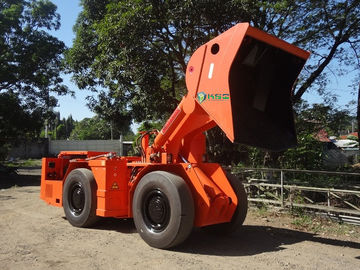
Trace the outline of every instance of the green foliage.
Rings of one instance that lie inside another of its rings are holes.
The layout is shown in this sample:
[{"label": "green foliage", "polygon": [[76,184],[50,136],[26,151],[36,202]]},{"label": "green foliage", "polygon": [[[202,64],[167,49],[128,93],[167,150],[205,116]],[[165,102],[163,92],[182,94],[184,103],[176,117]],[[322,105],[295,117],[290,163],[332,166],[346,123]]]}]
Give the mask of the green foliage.
[{"label": "green foliage", "polygon": [[80,121],[75,124],[75,128],[72,131],[70,137],[71,140],[77,140],[106,139],[110,139],[110,129],[108,125],[105,121],[101,120],[97,117],[93,117],[95,118],[86,118]]},{"label": "green foliage", "polygon": [[351,129],[351,124],[355,117],[351,116],[349,111],[345,109],[338,109],[333,106],[329,105],[319,104],[313,104],[311,107],[306,101],[301,101],[295,106],[296,116],[297,132],[300,134],[313,134],[317,132],[322,129],[326,130],[330,136],[339,136],[343,132],[347,130]]},{"label": "green foliage", "polygon": [[[68,139],[70,136],[72,130],[74,129],[76,120],[75,122],[73,119],[71,114],[68,118],[66,118],[60,119],[60,113],[58,112],[53,112],[53,114],[47,119],[48,133],[48,138],[50,138],[54,140],[61,140]],[[45,131],[43,128],[40,135],[41,138],[45,138]]]},{"label": "green foliage", "polygon": [[296,116],[295,121],[298,138],[298,143],[297,147],[289,149],[286,151],[277,153],[269,152],[259,149],[251,147],[249,149],[248,162],[247,160],[248,166],[257,167],[271,167],[278,168],[301,169],[323,169],[324,167],[323,163],[325,156],[325,143],[318,140],[317,135],[319,131],[324,130],[330,135],[338,135],[343,131],[351,127],[351,122],[353,118],[347,110],[343,110],[337,109],[329,105],[320,104],[308,105],[306,102],[302,101],[295,106]]},{"label": "green foliage", "polygon": [[324,148],[323,144],[315,139],[313,135],[310,134],[306,135],[300,135],[298,138],[298,147],[290,149],[284,152],[284,153],[281,157],[280,163],[282,168],[301,169],[321,169],[323,166],[323,154]]},{"label": "green foliage", "polygon": [[41,167],[42,163],[42,160],[40,159],[25,159],[27,160],[23,160],[9,161],[5,163],[7,167],[23,168],[27,168],[31,167],[35,168],[36,167]]},{"label": "green foliage", "polygon": [[38,119],[40,112],[35,110],[30,112],[27,110],[25,106],[21,105],[20,99],[14,94],[0,93],[0,136],[1,140],[8,141],[15,140],[21,137],[30,137],[35,136],[40,131],[42,124]]},{"label": "green foliage", "polygon": [[268,213],[268,206],[264,203],[257,203],[256,206],[257,214],[261,217],[265,217]]},{"label": "green foliage", "polygon": [[143,131],[158,130],[160,131],[162,128],[164,124],[163,122],[159,121],[143,121],[138,128],[138,133]]},{"label": "green foliage", "polygon": [[[360,23],[358,16],[360,9],[360,1],[308,1],[304,0],[258,1],[229,1],[195,1],[191,0],[179,1],[108,0],[104,1],[82,0],[83,9],[74,28],[76,35],[73,47],[67,52],[66,59],[68,69],[74,73],[73,79],[80,88],[94,90],[101,89],[97,98],[90,99],[90,106],[108,121],[114,117],[114,111],[125,123],[129,117],[140,123],[145,120],[166,120],[186,92],[184,78],[186,63],[197,47],[239,22],[248,21],[252,25],[283,39],[312,51],[312,57],[294,88],[294,101],[299,102],[302,94],[312,87],[325,97],[332,96],[324,89],[328,82],[328,75],[325,68],[335,61],[343,63],[335,68],[337,74],[343,74],[347,68],[357,67],[358,54],[360,43]],[[245,157],[248,150],[253,164],[265,163],[265,152],[242,146],[234,146],[217,130],[208,131],[209,154],[211,160],[227,164],[236,163]],[[340,121],[327,120],[327,128],[337,133],[343,128],[340,122],[344,117],[340,111],[336,116]],[[305,152],[312,156],[309,139],[305,134],[300,134],[301,152]],[[304,120],[305,125],[298,128],[314,128]],[[288,156],[298,159],[294,152]],[[275,161],[279,158],[279,154],[270,154],[276,156]]]},{"label": "green foliage", "polygon": [[321,142],[317,141],[312,134],[303,134],[298,136],[298,143],[297,147],[289,149],[283,152],[270,152],[259,149],[253,147],[249,148],[248,165],[252,167],[268,167],[277,168],[300,169],[319,169],[323,168],[323,164],[324,146]]},{"label": "green foliage", "polygon": [[95,89],[96,84],[108,88],[110,97],[116,96],[122,98],[136,121],[166,119],[177,105],[178,101],[185,93],[184,74],[186,67],[186,61],[196,48],[209,39],[228,28],[238,19],[240,4],[230,1],[223,3],[214,1],[208,2],[198,1],[109,1],[82,1],[83,11],[80,15],[75,27],[76,37],[73,48],[68,51],[67,58],[69,68],[75,73],[74,78],[80,88],[86,88]]},{"label": "green foliage", "polygon": [[0,6],[0,49],[1,53],[0,58],[0,92],[4,91],[18,94],[25,100],[29,109],[33,109],[41,105],[45,104],[49,107],[54,106],[56,100],[49,97],[49,92],[55,92],[59,94],[64,94],[69,91],[62,83],[60,75],[62,68],[62,54],[65,49],[64,43],[46,32],[45,30],[56,30],[60,27],[59,16],[56,12],[56,6],[48,0],[26,1],[28,0],[2,0]]},{"label": "green foliage", "polygon": [[0,5],[0,129],[0,148],[8,148],[20,138],[38,138],[45,119],[49,120],[55,117],[53,109],[57,104],[57,100],[49,93],[65,94],[70,91],[62,83],[61,73],[63,69],[62,63],[65,46],[63,42],[52,36],[46,31],[51,30],[57,30],[60,26],[60,18],[56,11],[56,6],[48,0],[1,0]]},{"label": "green foliage", "polygon": [[[289,28],[295,30],[290,36],[294,43],[312,52],[311,59],[305,68],[305,71],[298,84],[294,96],[294,101],[300,101],[301,96],[310,89],[317,90],[324,98],[328,102],[335,98],[335,100],[337,95],[325,89],[329,82],[329,76],[337,75],[342,76],[355,69],[359,69],[359,56],[358,52],[360,48],[360,21],[358,17],[360,10],[360,2],[357,0],[347,0],[311,1],[303,0],[301,1],[288,1],[299,5],[299,9],[293,11],[298,12],[298,18],[297,23],[289,23],[293,26]],[[286,21],[291,18],[285,18]]]},{"label": "green foliage", "polygon": [[52,139],[57,139],[59,140],[64,139],[68,139],[69,138],[72,131],[75,127],[76,121],[73,120],[72,115],[71,115],[67,117],[69,118],[63,118],[62,120],[58,119],[52,123],[53,125]]},{"label": "green foliage", "polygon": [[6,156],[12,145],[17,143],[19,139],[29,139],[37,137],[42,127],[41,114],[41,110],[33,110],[31,111],[27,110],[26,106],[22,105],[19,98],[14,94],[0,93],[0,160],[3,160]]},{"label": "green foliage", "polygon": [[57,139],[66,139],[67,137],[65,125],[62,123],[60,123],[56,128],[56,135]]},{"label": "green foliage", "polygon": [[295,218],[291,223],[297,227],[305,227],[305,228],[310,226],[313,225],[313,218],[311,216],[304,214],[299,217]]},{"label": "green foliage", "polygon": [[8,143],[1,143],[0,148],[0,161],[1,161],[5,160],[11,148],[11,145]]},{"label": "green foliage", "polygon": [[248,165],[251,167],[263,167],[263,161],[265,153],[265,152],[258,148],[253,147],[249,147],[249,160]]},{"label": "green foliage", "polygon": [[348,138],[346,139],[358,141],[358,137],[354,135],[350,135],[346,137]]},{"label": "green foliage", "polygon": [[[358,17],[360,6],[359,1],[307,1],[303,0],[261,1],[195,1],[191,0],[181,1],[153,1],[109,0],[105,1],[85,0],[81,2],[83,9],[74,28],[76,35],[74,46],[68,51],[67,60],[69,69],[74,72],[74,79],[80,88],[88,88],[94,90],[99,85],[109,90],[109,98],[121,98],[126,109],[130,110],[133,118],[139,122],[148,119],[166,119],[178,102],[179,98],[185,94],[184,73],[186,69],[186,62],[197,47],[237,23],[247,20],[253,25],[283,39],[287,40],[313,52],[312,57],[296,87],[295,101],[299,101],[302,94],[312,86],[326,96],[327,74],[324,69],[333,60],[345,62],[347,67],[357,66],[360,28]],[[343,74],[345,67],[339,65],[338,73]]]},{"label": "green foliage", "polygon": [[[145,121],[141,123],[137,130],[137,134],[132,138],[133,142],[132,144],[132,148],[128,153],[128,155],[140,155],[140,151],[141,151],[139,147],[141,136],[141,132],[156,130],[160,131],[163,125],[163,122],[159,121]],[[154,134],[150,134],[149,143],[150,146],[153,142],[155,138],[155,136]]]},{"label": "green foliage", "polygon": [[[98,116],[94,116],[93,118],[86,118],[76,123],[75,122],[75,127],[72,131],[70,135],[70,140],[85,140],[100,139],[107,140],[111,139],[111,129],[109,123],[102,119]],[[120,131],[115,129],[114,138],[119,139],[120,135]],[[128,129],[126,136],[132,135],[132,132]]]},{"label": "green foliage", "polygon": [[119,133],[126,134],[130,132],[131,119],[131,115],[126,109],[126,104],[120,96],[115,95],[111,95],[102,91],[101,91],[99,95],[97,100],[93,98],[90,98],[89,107],[103,120],[110,124],[111,133],[110,135],[110,139],[117,138],[114,133],[119,134]]}]

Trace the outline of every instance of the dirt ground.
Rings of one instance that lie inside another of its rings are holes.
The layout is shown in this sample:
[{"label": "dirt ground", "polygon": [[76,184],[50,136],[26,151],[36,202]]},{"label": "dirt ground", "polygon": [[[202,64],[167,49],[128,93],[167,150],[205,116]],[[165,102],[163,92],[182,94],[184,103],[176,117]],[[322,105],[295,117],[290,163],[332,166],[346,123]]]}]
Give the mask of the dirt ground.
[{"label": "dirt ground", "polygon": [[160,250],[149,247],[136,232],[133,222],[129,220],[104,219],[95,228],[85,229],[72,227],[64,217],[63,209],[50,206],[39,199],[40,169],[19,171],[24,175],[10,179],[0,176],[0,268],[4,270],[9,269],[218,269],[356,269],[360,269],[360,238],[358,229],[340,235],[321,232],[317,234],[295,230],[290,217],[273,215],[262,217],[255,211],[250,211],[243,227],[240,231],[230,236],[218,236],[210,235],[198,229],[194,230],[188,240],[180,246],[171,250]]}]

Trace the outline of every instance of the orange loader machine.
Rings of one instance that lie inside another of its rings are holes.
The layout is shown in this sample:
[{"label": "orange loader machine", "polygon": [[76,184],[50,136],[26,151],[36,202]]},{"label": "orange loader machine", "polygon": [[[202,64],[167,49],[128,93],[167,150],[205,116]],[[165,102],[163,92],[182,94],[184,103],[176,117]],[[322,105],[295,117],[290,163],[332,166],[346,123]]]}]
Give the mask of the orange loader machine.
[{"label": "orange loader machine", "polygon": [[[187,238],[194,227],[203,227],[220,232],[231,232],[243,223],[247,213],[247,199],[245,190],[241,182],[231,175],[226,173],[219,164],[206,162],[206,141],[204,132],[218,125],[231,141],[272,150],[282,150],[296,145],[297,141],[295,132],[291,99],[292,88],[309,55],[309,53],[252,27],[247,23],[240,23],[198,48],[189,61],[186,73],[187,94],[182,100],[160,132],[156,131],[145,132],[141,136],[141,157],[118,156],[114,153],[83,151],[72,151],[60,152],[57,158],[42,158],[41,198],[49,204],[64,208],[66,218],[73,226],[88,227],[94,224],[99,217],[133,218],[137,230],[146,243],[157,248],[169,248],[179,244]],[[149,145],[149,139],[152,134],[156,135],[153,145]]]}]

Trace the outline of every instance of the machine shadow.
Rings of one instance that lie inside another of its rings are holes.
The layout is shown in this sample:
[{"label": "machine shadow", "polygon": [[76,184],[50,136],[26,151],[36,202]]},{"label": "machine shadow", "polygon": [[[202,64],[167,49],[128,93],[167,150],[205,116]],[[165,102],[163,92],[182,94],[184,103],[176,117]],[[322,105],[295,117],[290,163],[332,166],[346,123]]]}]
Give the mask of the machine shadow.
[{"label": "machine shadow", "polygon": [[[283,250],[288,245],[299,243],[303,241],[309,241],[328,245],[358,249],[360,250],[360,242],[347,241],[325,238],[319,236],[315,234],[288,229],[282,228],[277,228],[269,226],[264,226],[244,225],[241,230],[233,234],[227,235],[218,235],[210,234],[201,229],[196,228],[185,242],[179,246],[171,249],[171,251],[176,252],[207,255],[222,256],[246,256]],[[101,218],[92,229],[97,230],[112,230],[120,233],[124,233],[128,234],[137,233],[134,223],[132,219]],[[360,256],[356,258],[360,259]]]},{"label": "machine shadow", "polygon": [[6,189],[15,186],[23,187],[24,186],[40,186],[41,178],[40,174],[35,174],[31,171],[34,170],[40,170],[37,168],[32,168],[27,171],[23,172],[20,174],[13,173],[9,174],[0,174],[0,189]]},{"label": "machine shadow", "polygon": [[117,232],[122,233],[128,234],[137,233],[136,228],[132,219],[127,219],[107,218],[101,218],[92,228],[92,229],[101,230],[112,230]]},{"label": "machine shadow", "polygon": [[360,242],[345,241],[325,238],[320,237],[314,234],[281,228],[276,228],[269,226],[260,226],[246,225],[238,232],[227,236],[221,235],[212,235],[199,229],[194,230],[186,242],[172,250],[177,252],[221,256],[245,256],[277,251],[285,249],[284,245],[289,245],[305,241],[310,241],[330,245],[360,249]]}]

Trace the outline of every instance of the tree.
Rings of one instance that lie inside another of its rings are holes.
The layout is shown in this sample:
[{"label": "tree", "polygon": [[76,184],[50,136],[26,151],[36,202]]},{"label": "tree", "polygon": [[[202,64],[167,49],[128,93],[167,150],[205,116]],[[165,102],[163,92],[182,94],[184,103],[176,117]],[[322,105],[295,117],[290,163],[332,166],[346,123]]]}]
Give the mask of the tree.
[{"label": "tree", "polygon": [[56,6],[48,0],[0,0],[0,101],[1,105],[0,116],[1,149],[12,144],[19,139],[34,138],[39,137],[45,119],[50,121],[56,117],[53,109],[57,104],[57,100],[50,93],[56,93],[61,95],[69,92],[68,88],[62,84],[61,73],[63,69],[62,63],[65,46],[63,42],[52,36],[46,30],[57,30],[60,26],[60,17],[56,12]]},{"label": "tree", "polygon": [[131,121],[131,117],[130,113],[126,109],[126,103],[122,99],[122,97],[116,95],[112,96],[108,94],[103,91],[101,91],[97,100],[93,98],[90,98],[89,107],[103,120],[109,124],[110,128],[110,139],[114,139],[114,133],[120,134],[125,134],[129,133],[130,129]]},{"label": "tree", "polygon": [[[316,85],[318,92],[328,94],[326,90],[328,79],[328,72],[333,74],[337,71],[337,75],[342,75],[349,71],[350,67],[360,70],[360,56],[358,53],[360,49],[360,20],[359,16],[360,10],[360,0],[348,0],[342,1],[332,0],[330,1],[304,1],[306,14],[302,22],[302,27],[303,31],[298,31],[294,37],[295,44],[313,52],[312,61],[306,67],[306,74],[304,74],[302,83],[298,87],[294,97],[294,101],[299,101],[302,95],[312,86]],[[333,71],[328,65],[334,60],[338,63],[338,67]],[[324,70],[328,67],[328,71]]]},{"label": "tree", "polygon": [[[99,85],[108,89],[110,97],[114,95],[122,98],[126,108],[131,111],[132,116],[136,121],[166,119],[178,103],[179,99],[186,93],[184,81],[184,72],[186,68],[186,61],[198,46],[231,26],[238,16],[238,9],[233,8],[236,4],[231,1],[219,2],[211,2],[211,6],[205,1],[100,1],[87,0],[82,2],[83,9],[74,28],[76,32],[76,38],[73,46],[67,54],[67,60],[70,70],[74,72],[74,79],[80,88],[94,89]],[[203,17],[198,15],[204,13]]]},{"label": "tree", "polygon": [[[61,72],[63,69],[62,63],[65,46],[63,42],[52,36],[46,31],[51,30],[56,30],[60,27],[59,16],[56,12],[56,6],[48,0],[38,0],[34,1],[26,0],[1,0],[0,6],[0,93],[7,93],[11,95],[15,95],[20,105],[27,113],[36,115],[40,121],[51,118],[52,108],[56,106],[57,100],[49,93],[65,94],[69,92],[68,88],[62,84]],[[10,116],[7,114],[2,117]]]},{"label": "tree", "polygon": [[357,123],[358,137],[360,133],[360,84],[359,82],[358,91],[357,106]]},{"label": "tree", "polygon": [[[303,93],[313,86],[324,95],[327,75],[325,69],[333,59],[348,65],[360,60],[357,53],[360,42],[360,22],[357,15],[360,11],[360,4],[358,0],[346,1],[309,1],[305,0],[261,1],[135,1],[120,1],[110,0],[104,1],[82,0],[83,9],[75,26],[76,39],[67,56],[69,67],[74,73],[74,78],[79,87],[94,89],[99,85],[108,89],[111,95],[121,96],[137,122],[149,119],[163,119],[175,108],[180,97],[186,92],[184,88],[184,74],[187,60],[197,47],[238,22],[248,21],[253,25],[279,37],[312,51],[312,59],[306,67],[302,77],[297,84],[294,101],[299,101]],[[338,72],[344,72],[343,68]]]},{"label": "tree", "polygon": [[8,150],[15,144],[21,139],[30,139],[35,137],[39,134],[43,124],[39,119],[41,112],[38,110],[34,110],[30,113],[21,103],[17,95],[8,93],[0,93],[0,160],[6,158]]},{"label": "tree", "polygon": [[[60,113],[55,113],[55,117],[50,120],[48,125],[50,138],[56,140],[60,140],[69,139],[70,135],[72,131],[75,127],[75,123],[76,123],[73,119],[71,115],[66,118],[60,119]],[[43,137],[45,136],[45,132],[42,132],[41,136]]]},{"label": "tree", "polygon": [[[325,130],[329,135],[336,136],[340,135],[342,131],[349,129],[354,119],[347,110],[341,110],[328,105],[320,104],[314,104],[310,106],[308,103],[303,100],[295,105],[296,114],[295,121],[298,138],[298,147],[275,153],[253,148],[249,148],[248,164],[257,167],[275,167],[299,169],[322,169],[324,162],[324,150],[325,144],[319,140],[318,135],[321,130]],[[267,163],[265,161],[267,157]]]},{"label": "tree", "polygon": [[[76,123],[75,122],[75,127],[72,131],[70,135],[70,139],[75,140],[84,140],[101,139],[106,140],[110,139],[111,135],[110,125],[106,121],[102,119],[98,116],[94,116],[93,118],[86,118]],[[114,130],[114,137],[119,138],[121,133],[118,130]],[[122,135],[128,136],[133,135],[129,128],[127,133]]]},{"label": "tree", "polygon": [[298,137],[298,147],[289,149],[280,155],[279,154],[277,162],[282,168],[299,169],[306,169],[311,170],[322,169],[324,161],[324,145],[320,141],[316,140],[312,134],[300,134]]},{"label": "tree", "polygon": [[[248,21],[252,25],[312,52],[311,58],[294,88],[293,101],[300,102],[302,94],[311,89],[315,89],[325,97],[330,96],[326,88],[329,74],[341,74],[352,68],[359,68],[360,23],[358,15],[360,11],[360,0],[341,1],[335,0],[324,1],[290,0],[254,1],[250,0],[200,1],[187,0],[183,1],[159,0],[146,1],[114,0],[99,1],[91,0],[82,0],[83,9],[74,28],[76,35],[73,47],[69,50],[66,57],[69,70],[74,73],[74,79],[78,86],[96,91],[99,86],[107,91],[107,96],[112,103],[115,98],[121,98],[122,110],[129,111],[132,118],[138,122],[146,120],[165,120],[176,107],[180,99],[186,92],[184,78],[186,63],[197,47],[239,22]],[[208,138],[215,143],[224,141],[223,134],[211,140],[218,132],[210,130]],[[337,63],[337,70],[332,70],[330,63]],[[224,153],[223,157],[233,155]]]},{"label": "tree", "polygon": [[20,103],[19,99],[16,95],[12,94],[4,93],[0,93],[0,137],[2,142],[7,142],[16,141],[20,137],[27,138],[35,137],[40,131],[42,127],[42,123],[38,121],[38,117],[41,112],[35,111],[29,113]]},{"label": "tree", "polygon": [[340,135],[348,130],[351,130],[352,122],[356,117],[350,115],[350,112],[346,109],[341,109],[335,108],[329,105],[319,104],[313,104],[311,107],[306,101],[302,101],[295,106],[296,114],[296,118],[297,134],[304,135],[315,134],[321,130],[321,129],[325,129],[329,135],[336,136]]},{"label": "tree", "polygon": [[[283,0],[281,1],[239,1],[244,5],[241,7],[247,11],[249,20],[254,26],[296,45],[311,52],[311,57],[304,69],[299,81],[294,89],[293,102],[300,102],[302,95],[310,89],[315,89],[326,99],[334,94],[325,89],[329,81],[329,76],[337,75],[341,76],[352,69],[360,70],[360,21],[358,14],[360,13],[360,0],[344,0],[340,1],[336,0],[322,1],[296,0]],[[329,64],[336,61],[335,69]]]},{"label": "tree", "polygon": [[47,96],[44,92],[52,91],[61,94],[67,93],[68,89],[62,84],[62,80],[60,76],[61,68],[62,55],[65,49],[64,43],[46,32],[45,30],[56,30],[60,27],[59,16],[56,12],[56,6],[48,0],[27,1],[25,0],[2,0],[0,6],[0,48],[1,52],[0,59],[0,92],[6,91],[19,94],[23,97],[27,98],[31,101],[35,101],[39,99],[46,100]]}]

